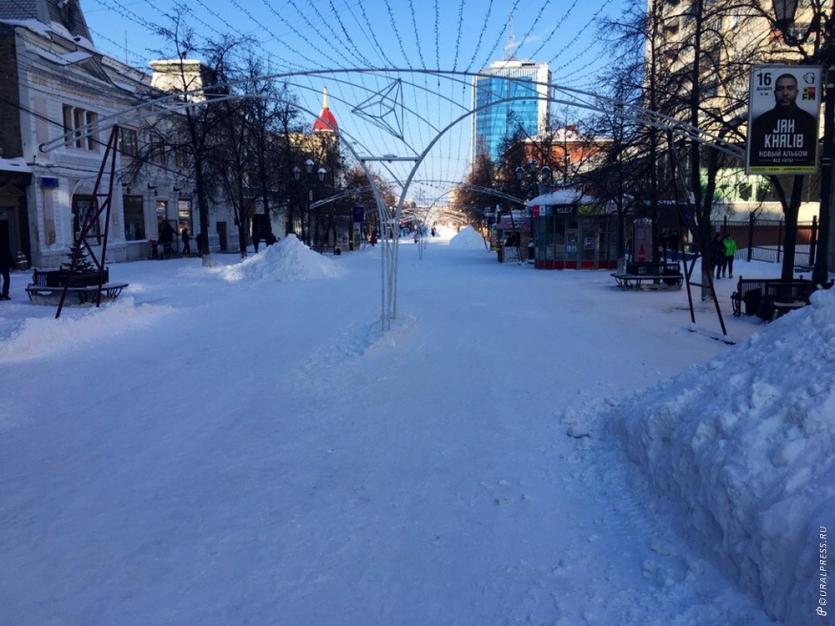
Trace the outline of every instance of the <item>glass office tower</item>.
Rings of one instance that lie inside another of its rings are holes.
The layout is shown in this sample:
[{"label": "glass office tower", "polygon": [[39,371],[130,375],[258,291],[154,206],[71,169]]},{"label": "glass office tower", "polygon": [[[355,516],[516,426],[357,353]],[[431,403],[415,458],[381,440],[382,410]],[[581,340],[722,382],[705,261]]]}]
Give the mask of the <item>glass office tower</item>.
[{"label": "glass office tower", "polygon": [[[473,115],[471,159],[479,152],[487,152],[494,161],[498,159],[502,140],[520,130],[530,138],[546,131],[550,107],[547,98],[550,73],[547,63],[535,63],[531,61],[508,60],[495,62],[481,71],[482,76],[475,76],[473,82],[473,107],[477,112]],[[530,98],[515,101],[489,105],[509,98]]]}]

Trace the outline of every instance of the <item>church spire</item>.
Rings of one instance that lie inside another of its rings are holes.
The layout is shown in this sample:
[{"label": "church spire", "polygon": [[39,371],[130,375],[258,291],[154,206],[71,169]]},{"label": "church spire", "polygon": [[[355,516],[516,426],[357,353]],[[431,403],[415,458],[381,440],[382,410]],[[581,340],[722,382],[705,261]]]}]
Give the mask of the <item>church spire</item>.
[{"label": "church spire", "polygon": [[321,112],[314,122],[313,128],[314,132],[336,133],[338,130],[338,125],[334,116],[329,107],[329,96],[327,87],[323,88],[322,101],[322,110]]}]

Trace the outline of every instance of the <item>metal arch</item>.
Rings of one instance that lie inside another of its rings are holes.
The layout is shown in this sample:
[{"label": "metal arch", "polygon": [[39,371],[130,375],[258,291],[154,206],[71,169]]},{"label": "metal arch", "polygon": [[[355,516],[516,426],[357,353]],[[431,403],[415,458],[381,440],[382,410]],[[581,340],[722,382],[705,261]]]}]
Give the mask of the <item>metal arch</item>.
[{"label": "metal arch", "polygon": [[[533,99],[544,100],[599,112],[611,112],[586,102],[560,100],[550,96],[550,89],[592,97],[615,107],[623,107],[623,111],[614,110],[613,114],[646,125],[683,134],[696,141],[711,146],[735,158],[744,159],[743,150],[701,129],[682,122],[675,118],[590,92],[553,83],[544,83],[540,81],[526,81],[524,83],[547,87],[548,95],[544,96],[537,94],[519,99],[529,101]],[[335,74],[367,74],[380,77],[393,74],[421,74],[457,80],[461,84],[469,86],[469,82],[457,77],[495,77],[481,72],[470,72],[451,70],[436,70],[413,68],[337,68],[273,73],[255,77],[261,80],[282,79],[298,76],[331,76]],[[188,97],[205,95],[205,89],[197,89],[186,92],[171,94],[127,108],[120,112],[100,119],[95,125],[85,126],[80,130],[103,128],[109,121],[131,111]],[[71,133],[40,145],[40,151],[46,152],[62,144]],[[464,109],[463,105],[421,85],[408,81],[402,81],[406,84],[450,101]],[[236,96],[216,97],[188,104],[192,106],[221,101],[233,97],[245,97],[247,93]],[[250,78],[213,86],[218,87],[230,87],[246,83]],[[347,81],[351,85],[372,92],[369,88]],[[417,112],[404,107],[412,114],[423,119]],[[511,77],[503,77],[504,80],[513,81],[521,80]],[[163,111],[181,110],[182,106]],[[625,114],[626,109],[637,114]],[[261,94],[248,94],[250,98]],[[651,121],[642,116],[650,116]]]},{"label": "metal arch", "polygon": [[371,190],[371,186],[370,185],[343,190],[344,191],[325,198],[321,199],[310,204],[310,208],[313,209],[329,204],[341,199],[363,193]]},{"label": "metal arch", "polygon": [[[744,153],[740,148],[716,138],[699,128],[688,125],[668,116],[579,90],[548,83],[525,80],[526,84],[546,85],[546,93],[522,97],[506,98],[467,110],[452,121],[439,131],[420,154],[402,186],[402,190],[391,220],[387,219],[388,213],[378,189],[363,159],[358,155],[351,142],[346,139],[344,143],[363,169],[373,189],[381,225],[384,229],[390,226],[392,233],[399,225],[406,194],[420,166],[437,143],[450,129],[477,112],[511,102],[541,100],[599,112],[606,112],[598,105],[580,101],[559,99],[552,96],[552,90],[588,95],[615,106],[615,110],[610,112],[619,117],[684,135],[694,141],[705,144],[736,158],[742,158]],[[236,99],[255,98],[274,99],[266,94],[238,94],[207,98],[197,101],[181,101],[191,95],[205,95],[204,88],[181,94],[175,93],[142,103],[101,119],[95,124],[80,128],[86,137],[110,120],[144,108],[150,109],[147,115],[152,115],[154,107],[162,107],[161,113],[174,113],[180,110]],[[382,249],[382,324],[385,331],[396,316],[397,268],[399,254],[398,237],[392,237],[392,243],[384,235],[381,239]],[[341,68],[333,70],[312,70],[288,72],[258,76],[259,80],[289,78],[295,76],[318,76],[353,73],[368,74],[416,73],[448,78],[462,76],[473,77],[493,75],[474,72],[386,68]],[[38,147],[45,152],[58,146],[80,131],[76,131],[42,144]],[[279,102],[284,102],[319,119],[318,115],[296,102],[289,102],[282,98],[273,98]],[[213,87],[227,87],[243,83],[244,79]],[[179,106],[165,107],[170,101],[179,101]],[[386,271],[388,265],[388,292],[386,288]],[[352,137],[342,129],[341,136]],[[305,85],[295,85],[304,89],[310,89]],[[507,80],[518,80],[511,77],[503,77]],[[425,86],[413,85],[429,91]],[[325,124],[335,130],[327,121],[323,120]],[[444,97],[435,90],[435,96]]]},{"label": "metal arch", "polygon": [[528,203],[525,200],[509,194],[499,191],[475,185],[466,185],[468,188],[487,195],[492,195],[516,204],[519,204],[524,206]]},{"label": "metal arch", "polygon": [[[383,250],[381,267],[383,279],[381,285],[382,294],[381,303],[381,324],[384,330],[389,330],[392,317],[390,312],[392,298],[391,291],[386,292],[386,269],[391,276],[392,253],[387,249],[392,246],[383,238],[381,243]],[[369,186],[374,194],[377,206],[379,220],[382,226],[387,222],[386,209],[379,189],[375,183],[370,171],[353,146],[351,141],[345,139],[343,143],[359,163],[369,181]],[[186,102],[168,112],[175,112],[180,109],[202,106],[233,99],[255,98],[274,99],[264,94],[244,94],[227,96],[194,102]],[[290,102],[282,98],[274,98],[278,103],[291,104],[296,108],[320,120],[318,115],[298,103]],[[133,110],[138,110],[152,103],[147,103],[125,110],[108,117],[109,120]],[[85,136],[90,134],[99,126],[90,124]],[[67,134],[49,143],[63,143]],[[322,120],[332,131],[337,132],[335,128],[326,120]],[[52,148],[45,148],[45,144],[41,144],[41,150],[46,151]],[[340,132],[340,137],[345,137],[346,133]]]}]

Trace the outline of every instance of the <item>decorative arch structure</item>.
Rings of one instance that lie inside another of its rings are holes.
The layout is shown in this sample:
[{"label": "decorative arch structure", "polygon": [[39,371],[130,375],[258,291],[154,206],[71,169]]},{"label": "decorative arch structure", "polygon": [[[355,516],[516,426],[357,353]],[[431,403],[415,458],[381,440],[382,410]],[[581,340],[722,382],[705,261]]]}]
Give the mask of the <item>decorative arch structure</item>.
[{"label": "decorative arch structure", "polygon": [[[456,174],[463,175],[465,159],[462,127],[476,114],[496,106],[545,99],[551,104],[585,111],[602,112],[637,123],[662,129],[687,139],[708,145],[735,158],[743,158],[743,150],[704,129],[694,127],[666,115],[555,83],[545,84],[546,89],[536,89],[543,84],[526,80],[531,89],[531,96],[499,98],[477,108],[467,97],[476,77],[491,75],[477,72],[388,68],[327,69],[284,72],[246,79],[250,82],[276,81],[293,90],[299,100],[277,100],[309,115],[320,129],[324,126],[339,132],[340,140],[368,177],[376,201],[378,217],[384,234],[388,226],[394,234],[398,232],[404,205],[413,185],[420,186],[419,171],[428,169],[431,179],[454,179]],[[188,93],[176,93],[152,99],[98,120],[79,131],[86,136],[117,124],[122,120],[176,114],[188,108],[208,106],[227,100],[268,97],[261,93],[248,93],[239,82],[213,87],[214,93],[227,92],[206,98],[202,90]],[[398,237],[381,238],[381,325],[386,331],[397,316]],[[399,189],[397,204],[392,207],[386,206],[369,165],[373,162],[380,164],[386,177]],[[323,86],[328,88],[331,102],[345,110],[339,112],[339,128],[314,112]],[[62,136],[41,145],[41,151],[48,151],[64,144],[67,137]],[[521,79],[501,77],[505,81],[516,81]],[[469,140],[467,136],[466,151],[469,156]]]}]

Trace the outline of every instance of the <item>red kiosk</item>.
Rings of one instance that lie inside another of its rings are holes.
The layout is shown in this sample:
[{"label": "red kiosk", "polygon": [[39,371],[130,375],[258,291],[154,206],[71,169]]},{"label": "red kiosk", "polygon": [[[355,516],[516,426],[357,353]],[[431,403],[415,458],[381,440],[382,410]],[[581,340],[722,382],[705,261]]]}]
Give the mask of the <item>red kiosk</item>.
[{"label": "red kiosk", "polygon": [[535,254],[535,267],[539,269],[617,269],[617,215],[607,210],[604,203],[574,188],[563,188],[534,198],[528,202],[534,226]]}]

